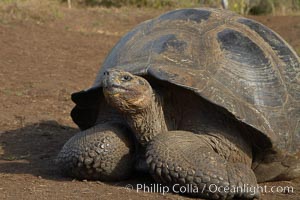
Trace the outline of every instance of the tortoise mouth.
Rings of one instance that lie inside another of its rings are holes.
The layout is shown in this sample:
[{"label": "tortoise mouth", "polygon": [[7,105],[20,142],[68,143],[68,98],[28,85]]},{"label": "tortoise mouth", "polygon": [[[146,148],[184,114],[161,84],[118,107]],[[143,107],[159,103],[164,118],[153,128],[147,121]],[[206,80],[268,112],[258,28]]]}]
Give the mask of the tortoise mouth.
[{"label": "tortoise mouth", "polygon": [[111,90],[127,91],[131,90],[123,86],[115,84],[113,84],[108,88]]},{"label": "tortoise mouth", "polygon": [[118,93],[122,92],[122,93],[126,92],[130,92],[132,90],[128,88],[118,84],[112,83],[111,84],[107,83],[104,82],[103,87],[103,89],[110,93]]}]

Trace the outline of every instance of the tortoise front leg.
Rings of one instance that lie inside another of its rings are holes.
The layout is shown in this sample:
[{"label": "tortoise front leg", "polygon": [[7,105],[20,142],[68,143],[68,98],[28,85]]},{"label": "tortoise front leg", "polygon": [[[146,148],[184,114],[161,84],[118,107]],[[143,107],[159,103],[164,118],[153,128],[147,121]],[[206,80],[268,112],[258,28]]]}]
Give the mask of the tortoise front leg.
[{"label": "tortoise front leg", "polygon": [[104,181],[110,181],[123,180],[127,178],[131,175],[134,164],[134,143],[130,135],[132,135],[124,125],[120,123],[107,123],[103,124],[100,124],[84,131],[78,133],[71,138],[63,147],[57,157],[56,162],[63,173],[79,179],[90,179]]},{"label": "tortoise front leg", "polygon": [[[156,136],[147,148],[146,158],[150,167],[150,171],[155,179],[170,186],[170,191],[175,190],[174,192],[178,192],[180,186],[189,191],[184,194],[212,199],[224,199],[241,198],[250,199],[257,198],[260,194],[253,189],[256,188],[257,182],[254,174],[250,167],[243,163],[226,160],[223,156],[208,143],[207,135],[200,135],[184,131],[170,131]],[[250,190],[247,191],[237,190],[233,192],[233,189],[237,189],[238,186],[242,187],[244,186]],[[226,188],[232,189],[229,192]],[[174,186],[178,186],[177,190]]]}]

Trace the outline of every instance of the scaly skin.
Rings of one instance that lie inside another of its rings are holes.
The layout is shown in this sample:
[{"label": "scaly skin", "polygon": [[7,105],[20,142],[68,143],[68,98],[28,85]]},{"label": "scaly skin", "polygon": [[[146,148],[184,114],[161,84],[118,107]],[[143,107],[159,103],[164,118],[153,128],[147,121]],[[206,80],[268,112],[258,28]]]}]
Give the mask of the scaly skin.
[{"label": "scaly skin", "polygon": [[104,124],[100,124],[84,131],[80,132],[75,135],[65,144],[57,157],[56,161],[63,173],[75,178],[82,179],[109,181],[123,180],[127,178],[132,174],[135,158],[133,141],[129,134],[132,134],[122,123],[105,123]]},{"label": "scaly skin", "polygon": [[[171,127],[165,119],[166,117],[162,106],[163,100],[155,93],[150,85],[145,79],[120,70],[110,70],[105,72],[103,83],[103,91],[106,99],[109,104],[125,116],[128,124],[139,142],[142,146],[147,147],[146,153],[147,161],[151,173],[155,179],[166,184],[171,185],[177,184],[184,186],[187,184],[192,184],[199,188],[199,192],[188,195],[213,199],[223,199],[242,198],[251,199],[259,197],[259,193],[246,191],[213,192],[209,191],[209,185],[214,184],[218,187],[228,186],[230,188],[234,188],[245,185],[249,187],[255,187],[257,183],[256,178],[251,168],[251,154],[248,153],[250,148],[242,138],[230,140],[228,138],[233,138],[230,133],[230,128],[219,126],[216,127],[216,131],[208,129],[198,129],[195,123],[202,122],[196,120],[191,128],[196,132],[178,131],[169,130],[168,127]],[[232,135],[236,137],[241,137],[234,130]],[[202,115],[197,116],[205,122],[207,122]],[[193,120],[194,116],[190,119],[188,117],[184,120]],[[192,112],[197,113],[199,109]],[[206,187],[203,191],[200,189]]]},{"label": "scaly skin", "polygon": [[[258,192],[249,191],[244,193],[239,191],[225,192],[221,191],[226,187],[236,189],[238,185],[241,187],[246,186],[253,189],[256,185],[256,178],[250,167],[240,162],[234,163],[226,160],[216,152],[214,150],[207,142],[208,137],[203,135],[198,135],[190,132],[182,131],[171,131],[167,133],[159,135],[151,142],[147,149],[147,162],[150,166],[150,170],[155,179],[168,185],[179,184],[179,186],[187,187],[190,185],[198,189],[194,191],[185,194],[198,197],[213,199],[225,199],[240,198],[251,199],[259,196]],[[220,191],[215,191],[216,187],[220,188]]]}]

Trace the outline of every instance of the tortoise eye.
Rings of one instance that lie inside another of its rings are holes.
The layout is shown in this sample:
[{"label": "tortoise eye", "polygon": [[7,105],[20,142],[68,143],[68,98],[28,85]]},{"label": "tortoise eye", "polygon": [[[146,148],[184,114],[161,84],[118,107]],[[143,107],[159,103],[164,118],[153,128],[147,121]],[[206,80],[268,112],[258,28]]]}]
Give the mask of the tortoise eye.
[{"label": "tortoise eye", "polygon": [[127,75],[124,76],[120,79],[123,81],[128,81],[132,80],[132,77]]}]

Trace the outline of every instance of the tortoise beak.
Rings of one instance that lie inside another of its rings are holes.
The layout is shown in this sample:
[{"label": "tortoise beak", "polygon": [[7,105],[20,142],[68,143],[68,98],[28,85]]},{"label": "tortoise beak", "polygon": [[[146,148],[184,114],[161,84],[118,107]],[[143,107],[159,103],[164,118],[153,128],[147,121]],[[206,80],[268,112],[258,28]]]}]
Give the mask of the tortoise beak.
[{"label": "tortoise beak", "polygon": [[123,83],[122,82],[121,77],[125,74],[127,74],[128,73],[120,70],[115,70],[115,69],[113,70],[106,70],[103,74],[103,78],[102,85],[105,90],[112,92],[114,92],[114,90],[116,90],[115,92],[119,92],[122,90],[127,90],[127,88],[125,88]]},{"label": "tortoise beak", "polygon": [[102,74],[104,75],[103,79],[102,84],[104,88],[110,88],[114,86],[112,85],[119,85],[122,83],[118,80],[119,78],[119,73],[120,75],[119,71],[113,70],[107,70]]}]

